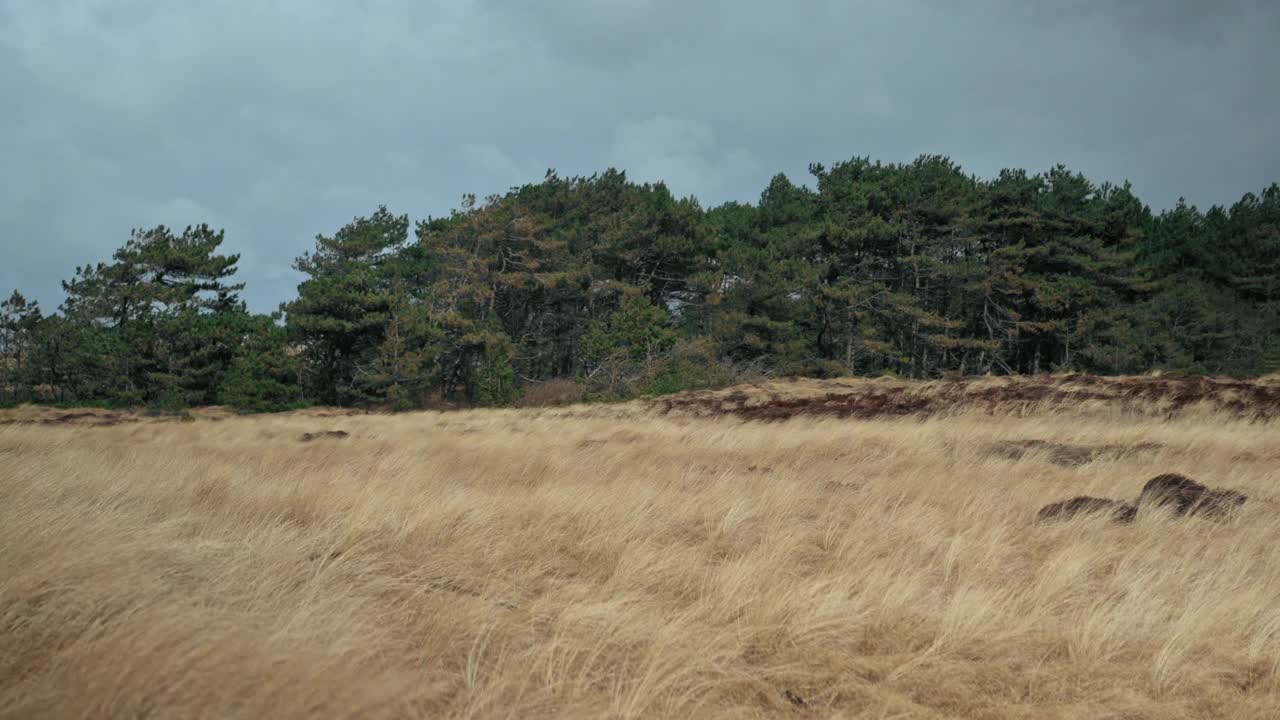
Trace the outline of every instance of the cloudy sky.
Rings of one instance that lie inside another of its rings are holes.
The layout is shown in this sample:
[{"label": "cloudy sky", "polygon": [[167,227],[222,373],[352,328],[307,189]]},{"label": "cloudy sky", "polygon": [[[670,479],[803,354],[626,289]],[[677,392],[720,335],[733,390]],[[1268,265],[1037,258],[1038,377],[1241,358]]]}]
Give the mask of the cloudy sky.
[{"label": "cloudy sky", "polygon": [[664,179],[677,195],[696,195],[704,204],[756,199],[770,176],[780,171],[804,181],[808,164],[865,155],[898,163],[924,153],[946,154],[983,177],[1009,166],[1043,170],[1060,161],[1099,180],[1132,181],[1143,200],[1158,210],[1184,196],[1201,206],[1229,202],[1280,179],[1279,3],[1268,0],[1062,0],[1058,2],[914,0],[343,0],[0,0],[0,294],[19,288],[52,310],[62,299],[58,283],[78,264],[107,259],[134,227],[207,223],[227,229],[227,249],[239,253],[250,305],[265,312],[292,295],[299,279],[288,264],[314,240],[384,203],[415,218],[446,214],[466,191],[485,195],[540,178],[551,166],[568,176],[619,166],[637,180]]}]

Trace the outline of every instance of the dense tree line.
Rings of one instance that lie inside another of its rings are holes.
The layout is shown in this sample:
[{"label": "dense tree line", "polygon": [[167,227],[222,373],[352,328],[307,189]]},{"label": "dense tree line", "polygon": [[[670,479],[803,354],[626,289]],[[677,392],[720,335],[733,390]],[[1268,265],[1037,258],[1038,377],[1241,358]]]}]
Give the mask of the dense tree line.
[{"label": "dense tree line", "polygon": [[1037,175],[1010,169],[987,181],[970,176],[945,157],[925,156],[909,164],[884,164],[860,158],[831,166],[811,165],[812,189],[776,175],[755,204],[730,203],[707,210],[661,185],[632,183],[618,170],[565,179],[550,171],[543,181],[480,200],[468,195],[450,216],[414,222],[383,207],[323,237],[294,264],[305,277],[295,297],[271,315],[249,313],[234,281],[238,257],[218,253],[224,234],[205,225],[137,231],[108,261],[76,269],[58,313],[47,315],[16,291],[0,308],[0,400],[175,407],[218,403],[249,410],[281,409],[311,403],[413,407],[444,401],[501,406],[522,397],[615,397],[718,385],[746,376],[896,374],[909,377],[1074,370],[1110,374],[1151,371],[1251,375],[1280,370],[1280,186],[1204,212],[1184,202],[1157,216],[1126,185],[1095,184],[1061,166]]}]

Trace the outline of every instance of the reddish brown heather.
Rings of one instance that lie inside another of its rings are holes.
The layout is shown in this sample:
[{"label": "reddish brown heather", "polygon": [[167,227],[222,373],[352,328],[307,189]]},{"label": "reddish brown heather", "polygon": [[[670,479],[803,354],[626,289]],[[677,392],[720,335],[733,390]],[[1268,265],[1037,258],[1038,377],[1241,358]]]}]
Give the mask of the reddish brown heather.
[{"label": "reddish brown heather", "polygon": [[1253,420],[1265,420],[1280,417],[1280,376],[1248,381],[1227,378],[1138,376],[1106,377],[1075,374],[1010,378],[977,378],[920,383],[884,379],[871,381],[804,381],[809,388],[826,391],[788,398],[786,384],[759,384],[732,391],[700,391],[685,393],[655,401],[663,413],[717,417],[725,415],[756,421],[778,421],[800,416],[821,416],[862,419],[909,416],[918,418],[954,412],[1025,413],[1095,404],[1119,411],[1172,417],[1197,406],[1216,412]]}]

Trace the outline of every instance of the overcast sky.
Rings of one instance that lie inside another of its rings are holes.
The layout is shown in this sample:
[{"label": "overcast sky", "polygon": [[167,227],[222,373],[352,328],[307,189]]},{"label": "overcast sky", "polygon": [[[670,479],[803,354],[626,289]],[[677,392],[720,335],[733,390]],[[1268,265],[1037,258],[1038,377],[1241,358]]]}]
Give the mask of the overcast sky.
[{"label": "overcast sky", "polygon": [[314,239],[383,203],[414,218],[446,214],[466,191],[484,195],[540,178],[551,166],[568,176],[619,166],[636,180],[665,180],[674,192],[713,205],[728,200],[754,201],[776,171],[807,182],[807,165],[862,156],[902,163],[924,153],[945,154],[984,178],[1007,166],[1041,171],[1060,161],[1098,181],[1132,181],[1141,199],[1159,211],[1183,196],[1201,206],[1227,204],[1280,179],[1280,3],[1266,0],[1064,0],[1059,2],[914,0],[874,2],[803,0],[210,0],[0,0],[0,294],[18,288],[52,311],[75,265],[108,258],[134,227],[207,223],[227,229],[226,250],[242,253],[241,276],[252,308],[266,312],[293,295],[299,278],[288,266]]}]

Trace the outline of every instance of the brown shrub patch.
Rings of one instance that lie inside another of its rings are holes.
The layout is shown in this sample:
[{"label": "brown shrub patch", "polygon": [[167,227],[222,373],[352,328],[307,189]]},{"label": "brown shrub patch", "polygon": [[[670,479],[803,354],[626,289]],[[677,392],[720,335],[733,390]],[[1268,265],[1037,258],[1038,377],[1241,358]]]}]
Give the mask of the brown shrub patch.
[{"label": "brown shrub patch", "polygon": [[1136,501],[1130,504],[1110,499],[1081,496],[1045,505],[1037,514],[1037,521],[1064,520],[1083,514],[1110,512],[1117,522],[1132,522],[1139,510],[1151,508],[1168,508],[1176,517],[1193,516],[1220,518],[1249,500],[1245,494],[1230,489],[1211,489],[1181,474],[1166,473],[1154,477],[1145,484]]},{"label": "brown shrub patch", "polygon": [[1232,509],[1244,504],[1248,499],[1246,495],[1233,490],[1214,490],[1184,476],[1176,473],[1166,473],[1154,477],[1145,484],[1138,498],[1138,504],[1142,507],[1168,507],[1176,516],[1197,515],[1216,517],[1224,515]]},{"label": "brown shrub patch", "polygon": [[686,414],[706,417],[731,416],[747,420],[770,422],[801,416],[820,416],[861,419],[929,415],[975,409],[991,413],[1017,414],[1046,409],[1067,409],[1092,401],[1143,415],[1172,416],[1200,403],[1211,409],[1254,421],[1280,417],[1280,385],[1268,380],[1251,381],[1202,377],[1171,378],[1148,376],[1106,377],[1074,374],[1062,376],[1035,376],[1014,378],[950,380],[926,383],[888,380],[811,383],[807,387],[820,387],[827,391],[814,397],[786,397],[768,391],[763,401],[751,402],[751,397],[740,388],[727,393],[695,390],[656,400],[653,405],[663,414]]},{"label": "brown shrub patch", "polygon": [[1048,504],[1037,513],[1037,521],[1044,522],[1058,520],[1068,520],[1081,515],[1092,514],[1108,514],[1113,521],[1123,523],[1131,522],[1135,518],[1137,510],[1135,506],[1115,500],[1085,496],[1079,496],[1071,499]]},{"label": "brown shrub patch", "polygon": [[1131,453],[1151,452],[1164,447],[1158,443],[1145,442],[1130,446],[1113,444],[1096,446],[1073,445],[1040,440],[1019,440],[994,443],[990,448],[992,454],[1012,460],[1020,460],[1030,454],[1043,453],[1048,461],[1054,464],[1066,466],[1079,466],[1101,459],[1115,459]]},{"label": "brown shrub patch", "polygon": [[314,440],[327,438],[340,439],[347,438],[349,433],[339,430],[330,430],[326,431],[309,432],[302,434],[299,438],[301,442],[309,442]]},{"label": "brown shrub patch", "polygon": [[569,379],[553,379],[538,383],[530,383],[523,388],[523,394],[516,404],[520,407],[551,407],[579,403],[585,398],[588,389],[585,385]]}]

